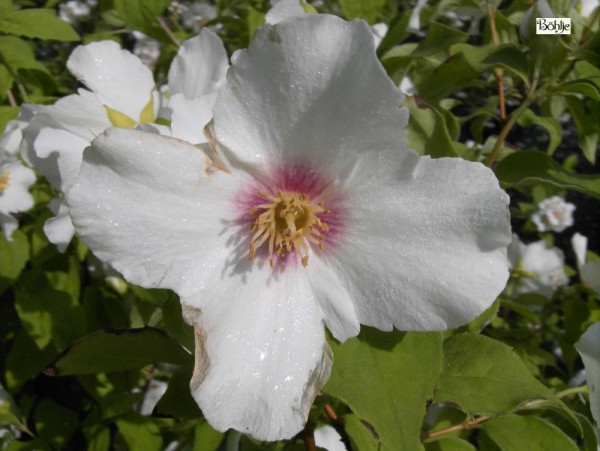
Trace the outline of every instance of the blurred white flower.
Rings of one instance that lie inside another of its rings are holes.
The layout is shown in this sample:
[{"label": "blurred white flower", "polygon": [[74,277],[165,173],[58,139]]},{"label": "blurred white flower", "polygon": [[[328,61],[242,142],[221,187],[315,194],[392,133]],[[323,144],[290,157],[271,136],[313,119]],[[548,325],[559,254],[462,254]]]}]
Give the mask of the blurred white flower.
[{"label": "blurred white flower", "polygon": [[538,209],[532,216],[532,220],[536,226],[539,232],[553,231],[554,232],[561,232],[574,224],[573,213],[576,207],[572,204],[564,201],[560,196],[553,196],[540,202]]},{"label": "blurred white flower", "polygon": [[305,15],[306,11],[303,5],[306,3],[302,0],[270,0],[271,6],[265,17],[266,23],[275,24],[292,17],[299,17]]},{"label": "blurred white flower", "polygon": [[427,6],[428,0],[418,0],[416,5],[412,12],[406,29],[407,31],[415,33],[419,31],[421,26],[420,17],[421,12],[424,7]]},{"label": "blurred white flower", "polygon": [[372,24],[371,28],[375,37],[375,45],[377,48],[387,33],[389,28],[387,24],[385,23],[377,23],[373,25]]},{"label": "blurred white flower", "polygon": [[73,0],[59,3],[58,8],[58,16],[64,21],[74,25],[89,18],[91,14],[92,7],[95,6],[96,2]]},{"label": "blurred white flower", "polygon": [[18,159],[17,155],[21,138],[21,125],[16,121],[12,121],[7,124],[5,132],[0,137],[0,226],[6,239],[10,241],[13,233],[18,227],[18,221],[12,214],[25,212],[35,205],[33,198],[29,191],[30,186],[35,182],[36,178],[34,171],[26,166]]},{"label": "blurred white flower", "polygon": [[112,129],[99,136],[85,155],[79,177],[66,196],[77,232],[98,258],[111,264],[129,281],[143,286],[171,288],[179,294],[187,320],[196,327],[196,367],[191,385],[194,397],[211,425],[221,431],[232,428],[265,440],[289,438],[302,429],[314,398],[329,376],[332,361],[323,330],[324,323],[340,342],[359,333],[360,323],[386,330],[442,330],[468,322],[489,306],[504,287],[508,276],[506,248],[510,240],[507,197],[491,171],[480,164],[451,158],[430,159],[405,150],[407,111],[399,107],[403,97],[377,60],[371,29],[365,21],[346,22],[334,16],[310,14],[260,28],[248,49],[236,52],[215,106],[208,153],[180,140],[133,130]]},{"label": "blurred white flower", "polygon": [[178,2],[178,6],[181,16],[182,25],[186,28],[195,33],[198,33],[204,26],[209,21],[217,17],[217,8],[212,4],[206,1],[196,1],[189,5]]},{"label": "blurred white flower", "polygon": [[586,370],[586,377],[589,391],[590,405],[592,415],[596,423],[597,435],[600,430],[600,322],[596,322],[590,326],[575,345],[575,346],[581,357]]},{"label": "blurred white flower", "polygon": [[341,437],[337,431],[333,427],[328,425],[325,425],[315,429],[314,433],[315,443],[317,447],[322,448],[328,451],[347,451],[347,449],[343,442]]},{"label": "blurred white flower", "polygon": [[160,43],[156,40],[138,31],[133,31],[132,34],[135,39],[135,42],[133,48],[133,54],[139,58],[146,66],[153,68],[160,55]]},{"label": "blurred white flower", "polygon": [[564,257],[561,250],[551,246],[546,242],[542,240],[526,245],[520,241],[517,235],[513,235],[513,241],[508,249],[508,256],[511,266],[515,272],[518,279],[517,292],[521,294],[528,293],[539,293],[550,298],[558,288],[567,284],[569,280],[564,270]]},{"label": "blurred white flower", "polygon": [[140,414],[146,416],[151,415],[155,407],[161,398],[166,392],[169,384],[167,382],[155,379],[153,379],[148,382],[142,403],[139,410]]}]

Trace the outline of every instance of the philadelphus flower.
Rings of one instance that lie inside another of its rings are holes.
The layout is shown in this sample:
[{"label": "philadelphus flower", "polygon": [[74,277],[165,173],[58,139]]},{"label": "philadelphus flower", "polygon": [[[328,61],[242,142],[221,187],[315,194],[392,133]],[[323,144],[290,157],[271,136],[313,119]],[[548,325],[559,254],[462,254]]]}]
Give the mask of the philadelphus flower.
[{"label": "philadelphus flower", "polygon": [[34,200],[29,191],[29,187],[35,182],[36,178],[34,171],[21,163],[17,156],[19,146],[21,139],[21,125],[16,121],[10,121],[7,125],[5,131],[0,138],[0,223],[5,239],[10,241],[13,233],[18,228],[18,221],[12,214],[28,211],[34,204]]},{"label": "philadelphus flower", "polygon": [[340,342],[359,333],[360,323],[384,330],[441,330],[467,323],[489,306],[505,285],[508,274],[505,248],[510,241],[507,198],[489,168],[459,159],[430,159],[404,149],[407,112],[399,107],[403,98],[376,58],[373,34],[365,21],[346,22],[334,16],[311,14],[260,27],[248,50],[237,51],[213,110],[214,123],[206,129],[212,147],[207,153],[184,141],[139,131],[112,129],[99,136],[85,154],[79,177],[66,197],[77,232],[98,258],[111,264],[129,281],[143,286],[171,288],[179,294],[186,319],[196,327],[196,366],[191,384],[193,395],[208,421],[218,430],[232,428],[266,441],[292,437],[303,427],[313,400],[329,376],[332,362],[323,327],[324,323]]},{"label": "philadelphus flower", "polygon": [[575,233],[571,240],[572,246],[576,255],[578,269],[581,280],[592,290],[598,295],[600,296],[600,259],[588,262],[587,259],[587,250],[588,238],[578,233]]},{"label": "philadelphus flower", "polygon": [[581,357],[586,370],[586,376],[589,392],[591,412],[596,424],[597,435],[600,437],[600,348],[600,322],[596,322],[590,326],[575,345],[575,346]]},{"label": "philadelphus flower", "polygon": [[561,232],[574,224],[573,218],[573,214],[575,207],[573,204],[566,202],[559,196],[553,196],[539,203],[538,209],[532,216],[532,220],[536,226],[539,232],[551,231],[556,232]]},{"label": "philadelphus flower", "polygon": [[[70,95],[49,106],[32,106],[35,110],[35,116],[27,130],[28,140],[32,144],[29,158],[38,170],[45,175],[52,185],[63,193],[71,186],[79,171],[84,150],[96,136],[112,126],[131,128],[139,124],[153,122],[157,116],[159,99],[155,90],[152,72],[139,58],[110,41],[101,41],[77,47],[67,61],[67,67],[88,89],[80,89],[78,94]],[[205,29],[200,35],[185,42],[173,62],[169,75],[169,87],[172,95],[171,100],[173,135],[192,140],[211,118],[211,109],[216,97],[216,91],[223,82],[227,66],[227,57],[221,41],[215,34]],[[50,241],[55,243],[62,252],[71,240],[74,231],[67,207],[61,199],[56,199],[49,206],[57,216],[47,221],[44,229]],[[190,113],[196,114],[196,121],[192,126],[187,124]],[[191,128],[195,133],[184,133]],[[206,141],[202,135],[199,140]]]},{"label": "philadelphus flower", "polygon": [[559,287],[567,284],[569,280],[564,270],[564,257],[562,251],[542,240],[526,245],[520,241],[517,235],[514,235],[513,240],[508,249],[508,256],[511,266],[515,271],[519,280],[517,287],[517,292],[521,294],[528,293],[538,293],[550,298]]}]

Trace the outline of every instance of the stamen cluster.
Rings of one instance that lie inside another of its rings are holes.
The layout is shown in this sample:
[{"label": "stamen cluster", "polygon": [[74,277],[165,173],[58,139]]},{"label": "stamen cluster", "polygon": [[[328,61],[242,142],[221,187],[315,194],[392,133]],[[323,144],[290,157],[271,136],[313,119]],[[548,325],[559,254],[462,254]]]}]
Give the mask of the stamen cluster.
[{"label": "stamen cluster", "polygon": [[315,202],[305,194],[278,190],[275,195],[261,192],[257,194],[268,202],[254,206],[247,213],[253,215],[262,210],[253,223],[251,230],[254,234],[251,240],[249,254],[250,261],[256,254],[256,250],[268,241],[269,263],[272,269],[275,265],[276,257],[282,257],[294,251],[301,259],[302,265],[306,268],[308,261],[309,243],[313,243],[320,250],[324,248],[325,233],[329,232],[329,226],[318,216],[331,213],[324,206],[323,202]]}]

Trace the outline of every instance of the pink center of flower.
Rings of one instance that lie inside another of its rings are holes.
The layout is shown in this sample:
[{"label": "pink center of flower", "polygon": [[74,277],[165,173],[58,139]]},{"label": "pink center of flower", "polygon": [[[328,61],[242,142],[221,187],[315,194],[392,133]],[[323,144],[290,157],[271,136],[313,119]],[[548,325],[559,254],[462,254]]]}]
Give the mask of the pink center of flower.
[{"label": "pink center of flower", "polygon": [[249,259],[253,260],[257,249],[268,243],[269,261],[271,267],[275,267],[276,257],[282,258],[293,251],[301,258],[302,266],[307,267],[309,255],[309,243],[313,243],[322,251],[325,234],[329,232],[329,228],[326,222],[319,217],[331,213],[324,206],[323,202],[315,202],[306,194],[279,190],[273,195],[262,192],[257,193],[266,202],[253,206],[247,213],[251,215],[258,214],[252,226],[253,235],[250,242]]}]

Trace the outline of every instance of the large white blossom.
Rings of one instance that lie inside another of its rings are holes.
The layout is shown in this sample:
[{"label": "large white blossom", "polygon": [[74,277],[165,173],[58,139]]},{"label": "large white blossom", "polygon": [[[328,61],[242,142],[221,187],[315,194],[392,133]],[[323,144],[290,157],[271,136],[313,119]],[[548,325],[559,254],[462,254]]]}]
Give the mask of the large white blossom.
[{"label": "large white blossom", "polygon": [[[101,41],[77,47],[68,59],[67,69],[89,89],[79,89],[78,93],[64,98],[50,106],[31,106],[36,112],[31,124],[26,131],[26,139],[32,144],[28,158],[40,172],[62,193],[66,192],[78,174],[84,149],[103,131],[113,126],[130,128],[140,124],[155,121],[159,107],[159,100],[152,73],[138,57],[120,48],[114,41]],[[184,42],[174,61],[169,74],[169,85],[171,96],[169,106],[172,110],[173,136],[190,139],[197,138],[196,142],[206,141],[202,135],[202,127],[212,118],[211,109],[216,97],[216,91],[223,82],[227,65],[226,53],[219,38],[208,30],[204,30],[200,35]],[[74,232],[67,206],[58,198],[49,206],[56,216],[46,222],[44,229],[50,241],[55,243],[62,252],[70,242]],[[190,114],[196,114],[194,123],[189,124]]]},{"label": "large white blossom", "polygon": [[527,245],[521,242],[517,235],[513,235],[513,241],[508,249],[508,258],[518,280],[516,291],[521,294],[528,293],[538,293],[550,298],[558,288],[567,284],[569,280],[564,270],[564,256],[561,250],[548,244],[548,243],[542,240],[531,243]]},{"label": "large white blossom", "polygon": [[551,231],[556,232],[561,232],[574,224],[573,213],[575,209],[575,205],[565,201],[560,196],[553,196],[540,202],[538,209],[532,216],[532,220],[536,226],[539,232]]},{"label": "large white blossom", "polygon": [[586,370],[586,376],[589,392],[591,412],[596,424],[597,435],[600,437],[600,348],[600,322],[596,322],[590,326],[575,345],[575,346],[581,357]]},{"label": "large white blossom", "polygon": [[459,159],[430,159],[405,149],[406,110],[399,107],[403,98],[376,58],[373,34],[365,21],[346,22],[333,16],[311,14],[260,28],[248,49],[236,53],[214,108],[214,124],[209,128],[211,150],[207,152],[181,140],[134,130],[112,129],[99,136],[85,153],[80,175],[66,197],[77,232],[98,258],[111,264],[134,284],[172,289],[180,295],[186,319],[196,327],[196,366],[192,383],[193,394],[208,421],[218,430],[235,429],[269,441],[289,437],[303,429],[312,401],[330,374],[331,358],[324,334],[324,323],[338,341],[357,335],[362,323],[385,330],[441,330],[467,323],[489,306],[504,287],[508,276],[506,250],[511,238],[508,217],[508,199],[489,168]]}]

